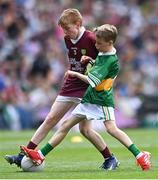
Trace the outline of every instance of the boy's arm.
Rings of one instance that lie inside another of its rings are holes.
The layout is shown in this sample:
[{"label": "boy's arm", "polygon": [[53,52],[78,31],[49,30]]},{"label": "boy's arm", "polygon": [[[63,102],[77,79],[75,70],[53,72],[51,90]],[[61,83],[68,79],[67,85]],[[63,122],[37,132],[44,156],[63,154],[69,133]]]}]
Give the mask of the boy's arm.
[{"label": "boy's arm", "polygon": [[65,74],[65,77],[69,76],[69,75],[73,77],[76,77],[80,79],[88,84],[89,84],[88,80],[87,79],[88,76],[84,75],[80,73],[68,70]]},{"label": "boy's arm", "polygon": [[104,79],[100,84],[96,86],[92,80],[87,76],[80,73],[68,70],[65,74],[65,76],[69,76],[69,75],[73,77],[76,77],[80,79],[88,84],[90,84],[94,89],[94,86],[97,91],[108,90],[111,88],[113,83],[113,79],[109,78],[108,79]]}]

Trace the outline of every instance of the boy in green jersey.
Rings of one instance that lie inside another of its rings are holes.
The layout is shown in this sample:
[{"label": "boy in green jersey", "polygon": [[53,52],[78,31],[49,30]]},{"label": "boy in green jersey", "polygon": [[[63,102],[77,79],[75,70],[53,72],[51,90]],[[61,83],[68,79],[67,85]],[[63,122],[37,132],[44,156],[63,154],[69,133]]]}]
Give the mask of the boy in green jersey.
[{"label": "boy in green jersey", "polygon": [[[99,53],[94,64],[92,68],[88,73],[88,75],[84,75],[77,72],[71,71],[67,71],[65,75],[68,76],[76,77],[90,84],[84,95],[84,96],[81,102],[73,111],[71,115],[62,125],[59,129],[45,146],[40,150],[31,150],[24,146],[20,147],[37,165],[42,163],[48,153],[61,142],[72,127],[81,121],[85,119],[90,120],[102,120],[105,126],[108,133],[120,141],[136,158],[138,165],[144,170],[148,170],[151,168],[150,157],[150,153],[148,152],[140,151],[137,147],[131,140],[126,133],[118,128],[115,122],[114,107],[113,88],[113,84],[114,80],[118,74],[119,68],[118,58],[116,54],[116,49],[113,47],[117,37],[117,30],[115,26],[106,24],[99,27],[94,30],[96,37],[96,48],[98,49]],[[85,61],[91,57],[86,56],[81,57],[81,61]],[[110,168],[113,169],[112,165]]]}]

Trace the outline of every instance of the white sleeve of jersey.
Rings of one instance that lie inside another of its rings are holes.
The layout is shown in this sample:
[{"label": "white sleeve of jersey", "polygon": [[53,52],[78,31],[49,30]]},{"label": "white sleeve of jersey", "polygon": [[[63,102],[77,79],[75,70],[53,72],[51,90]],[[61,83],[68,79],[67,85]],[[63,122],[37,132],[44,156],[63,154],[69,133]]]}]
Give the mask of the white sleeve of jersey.
[{"label": "white sleeve of jersey", "polygon": [[97,85],[101,83],[101,81],[96,77],[90,73],[88,73],[88,75],[87,79],[89,83],[93,88],[97,86]]},{"label": "white sleeve of jersey", "polygon": [[89,83],[92,87],[93,89],[95,86],[95,85],[93,81],[87,76],[87,79]]}]

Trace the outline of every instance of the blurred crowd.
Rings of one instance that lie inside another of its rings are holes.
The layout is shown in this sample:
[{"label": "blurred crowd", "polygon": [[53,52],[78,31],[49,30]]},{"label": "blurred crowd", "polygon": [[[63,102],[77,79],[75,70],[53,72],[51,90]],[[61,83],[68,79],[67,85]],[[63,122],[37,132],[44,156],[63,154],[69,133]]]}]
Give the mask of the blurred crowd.
[{"label": "blurred crowd", "polygon": [[119,29],[119,35],[116,44],[117,52],[120,60],[121,68],[120,74],[115,83],[115,88],[116,108],[124,117],[131,118],[136,118],[137,110],[141,105],[141,94],[150,95],[157,94],[158,90],[158,9],[158,1],[154,0],[150,1],[146,0],[1,0],[0,3],[0,128],[16,130],[37,127],[43,121],[56,97],[63,81],[63,77],[68,65],[66,50],[63,39],[63,34],[57,23],[59,17],[62,11],[67,8],[78,8],[83,16],[83,24],[87,29],[91,30],[95,27],[107,23],[113,24]]}]

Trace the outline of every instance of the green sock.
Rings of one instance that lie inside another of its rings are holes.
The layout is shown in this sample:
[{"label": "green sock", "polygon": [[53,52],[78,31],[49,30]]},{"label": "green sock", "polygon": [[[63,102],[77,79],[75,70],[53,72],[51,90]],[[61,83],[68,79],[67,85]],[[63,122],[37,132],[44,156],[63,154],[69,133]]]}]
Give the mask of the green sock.
[{"label": "green sock", "polygon": [[54,148],[48,143],[40,150],[44,156],[45,156]]},{"label": "green sock", "polygon": [[129,146],[128,149],[128,150],[132,152],[135,157],[141,152],[137,147],[135,144],[133,144]]}]

